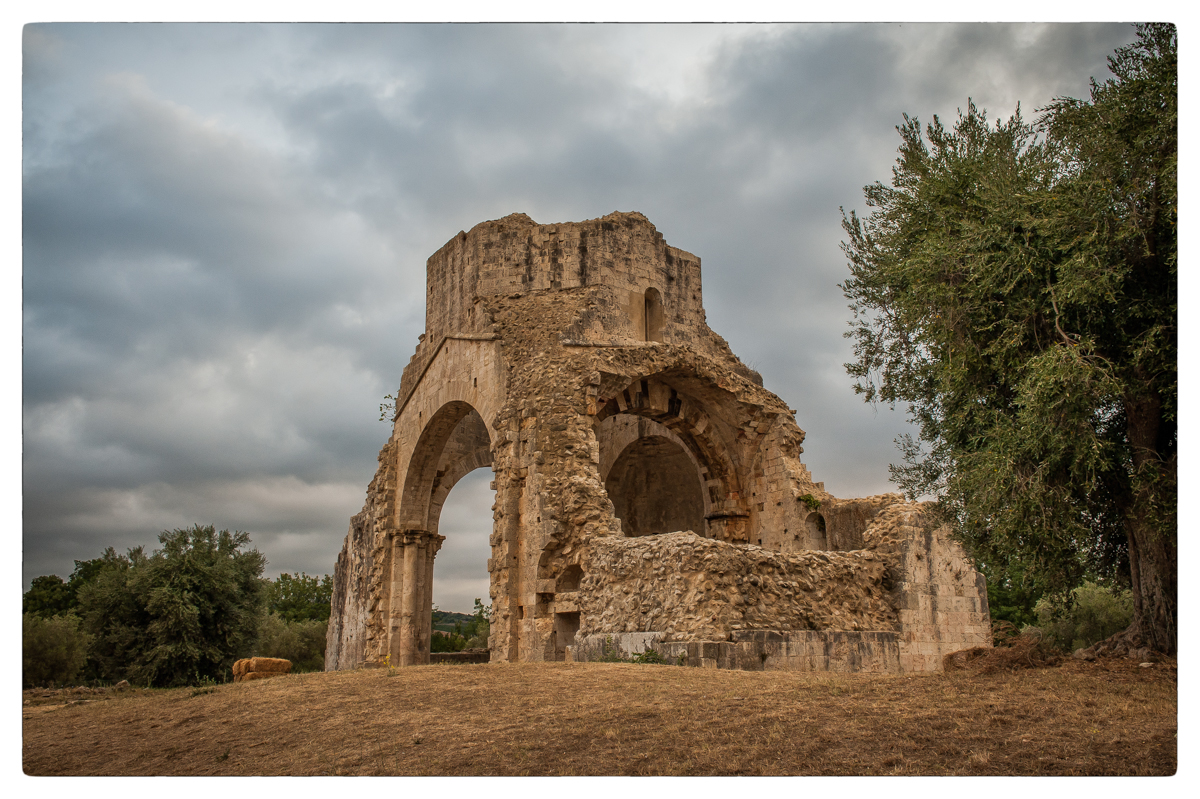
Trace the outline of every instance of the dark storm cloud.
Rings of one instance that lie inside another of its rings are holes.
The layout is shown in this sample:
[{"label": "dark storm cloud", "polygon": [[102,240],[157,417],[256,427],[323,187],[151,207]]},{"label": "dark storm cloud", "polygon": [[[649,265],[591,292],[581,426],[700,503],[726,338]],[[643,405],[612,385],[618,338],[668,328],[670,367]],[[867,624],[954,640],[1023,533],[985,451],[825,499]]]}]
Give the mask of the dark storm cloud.
[{"label": "dark storm cloud", "polygon": [[[804,459],[831,491],[844,497],[883,491],[903,415],[859,404],[841,364],[853,357],[847,341],[839,206],[863,210],[861,186],[890,176],[902,114],[952,117],[970,96],[996,116],[1034,109],[1060,94],[1086,95],[1088,76],[1104,77],[1105,56],[1134,37],[1129,26],[925,25],[701,26],[48,25],[26,27],[24,84],[25,576],[69,572],[71,559],[93,557],[105,546],[152,545],[156,531],[199,522],[248,530],[277,571],[330,572],[350,515],[358,510],[387,430],[374,413],[382,394],[394,391],[423,326],[424,260],[460,229],[519,210],[544,223],[592,218],[618,209],[643,211],[672,244],[702,256],[708,321],[797,413],[808,434]],[[464,611],[485,583],[490,496],[485,472],[457,487],[443,517],[437,602]]]}]

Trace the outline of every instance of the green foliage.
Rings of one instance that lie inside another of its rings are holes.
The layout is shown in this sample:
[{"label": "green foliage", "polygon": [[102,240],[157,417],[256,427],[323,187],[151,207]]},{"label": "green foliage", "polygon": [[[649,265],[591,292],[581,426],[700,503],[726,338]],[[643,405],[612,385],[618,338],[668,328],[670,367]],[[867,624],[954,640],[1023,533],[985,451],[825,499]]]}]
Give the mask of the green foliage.
[{"label": "green foliage", "polygon": [[63,685],[74,681],[85,664],[89,636],[80,629],[80,620],[73,614],[45,617],[27,612],[22,614],[23,682],[26,687]]},{"label": "green foliage", "polygon": [[1168,26],[1138,26],[1139,41],[1109,59],[1116,79],[1093,87],[1091,101],[1059,99],[1045,110],[1036,127],[1024,123],[1019,110],[1007,121],[990,125],[986,113],[970,102],[951,131],[937,117],[925,128],[906,115],[891,187],[876,183],[864,189],[871,216],[844,218],[851,275],[842,287],[852,304],[856,362],[846,366],[866,400],[906,404],[919,434],[899,439],[905,465],[892,467],[893,478],[912,498],[932,494],[978,558],[1035,595],[1067,591],[1089,575],[1129,578],[1134,557],[1145,632],[1163,649],[1173,649],[1175,616],[1176,310],[1177,139],[1175,30]]},{"label": "green foliage", "polygon": [[474,617],[470,614],[438,610],[435,605],[432,616],[432,622],[433,628],[447,632],[454,632],[457,624],[460,631],[462,626],[471,622]]},{"label": "green foliage", "polygon": [[86,561],[75,561],[75,568],[69,579],[65,582],[57,575],[39,576],[32,581],[30,590],[23,595],[22,610],[27,613],[32,613],[46,618],[76,612],[78,593],[83,586],[93,581],[103,566],[104,562],[103,558]]},{"label": "green foliage", "polygon": [[465,648],[487,648],[490,631],[490,620],[492,609],[490,605],[484,607],[480,598],[476,598],[474,605],[474,614],[471,622],[463,627],[461,633],[466,639]]},{"label": "green foliage", "polygon": [[257,550],[241,551],[251,541],[245,532],[215,531],[213,525],[160,533],[162,548],[147,557],[139,547],[120,557],[109,547],[96,577],[80,591],[79,605],[85,628],[94,638],[90,652],[100,678],[158,686],[172,686],[193,683],[203,678],[224,679],[235,659],[249,653],[256,641],[265,592],[261,575],[266,560]]},{"label": "green foliage", "polygon": [[1065,601],[1044,598],[1038,601],[1036,607],[1037,626],[1050,644],[1060,649],[1071,651],[1088,647],[1128,627],[1133,617],[1133,598],[1130,590],[1114,591],[1089,581],[1072,590]]},{"label": "green foliage", "polygon": [[387,394],[379,407],[380,412],[379,421],[386,421],[390,422],[394,421],[397,412],[396,407],[397,398],[391,394]]},{"label": "green foliage", "polygon": [[459,635],[454,633],[444,634],[440,631],[435,631],[431,634],[430,647],[430,652],[456,652],[461,651],[466,648],[466,639]]},{"label": "green foliage", "polygon": [[258,643],[254,650],[256,656],[264,657],[283,658],[291,661],[293,673],[324,671],[324,666],[328,621],[317,619],[290,621],[271,611],[262,617],[258,629]]},{"label": "green foliage", "polygon": [[146,611],[140,576],[145,571],[147,559],[141,547],[129,550],[127,555],[118,555],[110,546],[99,559],[104,565],[90,582],[79,592],[78,605],[83,627],[92,637],[88,650],[89,676],[114,682],[131,676],[129,667],[138,656],[153,646],[148,631],[151,615]]},{"label": "green foliage", "polygon": [[48,618],[71,612],[74,608],[75,603],[73,594],[60,576],[52,575],[35,577],[28,591],[22,597],[22,612]]},{"label": "green foliage", "polygon": [[625,656],[620,648],[615,644],[610,636],[606,636],[605,640],[602,646],[602,652],[598,662],[613,663],[623,663],[630,662],[630,659]]},{"label": "green foliage", "polygon": [[641,664],[667,664],[667,662],[657,650],[647,647],[644,651],[633,656],[630,662]]},{"label": "green foliage", "polygon": [[432,621],[435,628],[441,628],[450,635],[440,635],[435,632],[431,637],[430,652],[456,652],[466,649],[487,648],[490,629],[491,606],[484,606],[480,598],[474,600],[474,612],[464,624],[461,620],[455,621],[451,627],[446,622],[451,618],[463,619],[463,614],[444,612],[433,606]]},{"label": "green foliage", "polygon": [[810,494],[806,494],[799,497],[799,500],[805,504],[811,511],[818,511],[821,502]]},{"label": "green foliage", "polygon": [[[625,656],[622,650],[616,645],[611,636],[606,636],[598,662],[611,663],[627,663],[671,665],[657,650],[647,646],[643,651],[632,656]],[[683,665],[686,660],[685,656],[681,656],[677,665]]]},{"label": "green foliage", "polygon": [[285,572],[274,581],[267,582],[266,606],[269,613],[275,613],[287,622],[314,621],[327,621],[331,613],[332,591],[332,576],[327,574],[320,579],[301,573],[295,576]]},{"label": "green foliage", "polygon": [[1002,574],[998,579],[987,574],[987,592],[990,616],[994,624],[998,622],[1007,622],[1018,629],[1036,623],[1035,606],[1041,596],[1035,589],[1021,582],[1019,578],[1014,579]]}]

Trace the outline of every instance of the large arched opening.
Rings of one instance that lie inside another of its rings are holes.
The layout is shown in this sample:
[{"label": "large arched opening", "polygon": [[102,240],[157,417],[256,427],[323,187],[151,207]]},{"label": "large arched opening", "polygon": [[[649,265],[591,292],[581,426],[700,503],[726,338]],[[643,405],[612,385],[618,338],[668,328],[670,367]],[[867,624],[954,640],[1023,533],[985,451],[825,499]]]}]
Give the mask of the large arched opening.
[{"label": "large arched opening", "polygon": [[[439,531],[446,502],[452,491],[467,475],[492,463],[491,436],[480,414],[467,402],[453,401],[442,406],[425,424],[409,459],[396,518],[396,525],[386,567],[391,574],[388,607],[390,622],[388,651],[393,663],[404,665],[428,662],[431,646],[435,558],[442,550],[445,538]],[[459,568],[464,555],[469,560],[472,556],[457,541],[449,551],[449,562]],[[487,523],[490,533],[490,517],[471,523],[472,527]],[[453,511],[450,519],[455,527],[463,521]],[[467,481],[479,493],[478,481]]]},{"label": "large arched opening", "polygon": [[476,468],[456,481],[443,500],[438,521],[438,532],[444,539],[437,554],[433,576],[432,597],[434,612],[431,634],[430,652],[457,651],[463,648],[486,648],[487,629],[471,618],[475,612],[476,599],[485,608],[490,605],[487,562],[491,553],[489,541],[493,528],[492,509],[496,493],[491,487],[494,476],[489,468]]}]

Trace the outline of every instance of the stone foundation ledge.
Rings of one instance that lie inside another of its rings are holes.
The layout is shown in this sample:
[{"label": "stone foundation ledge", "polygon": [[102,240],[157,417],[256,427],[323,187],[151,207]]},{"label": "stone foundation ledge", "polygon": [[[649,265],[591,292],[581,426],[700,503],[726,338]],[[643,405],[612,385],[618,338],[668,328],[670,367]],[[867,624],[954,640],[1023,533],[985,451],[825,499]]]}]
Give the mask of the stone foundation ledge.
[{"label": "stone foundation ledge", "polygon": [[429,653],[429,664],[460,663],[488,663],[490,659],[490,651],[486,649],[470,649],[457,652],[447,652]]},{"label": "stone foundation ledge", "polygon": [[667,641],[665,632],[649,632],[597,634],[577,637],[568,650],[568,659],[577,662],[600,662],[609,653],[628,659],[652,647],[668,663],[694,667],[758,671],[775,670],[814,672],[856,672],[897,673],[901,672],[898,634],[893,631],[794,631],[745,630],[732,632],[728,641]]}]

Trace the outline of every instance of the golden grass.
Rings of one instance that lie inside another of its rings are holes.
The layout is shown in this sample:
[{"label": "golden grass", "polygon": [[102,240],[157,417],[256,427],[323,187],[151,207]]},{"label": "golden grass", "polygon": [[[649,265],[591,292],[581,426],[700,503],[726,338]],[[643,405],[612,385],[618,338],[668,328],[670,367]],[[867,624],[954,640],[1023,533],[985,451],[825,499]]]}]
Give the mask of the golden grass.
[{"label": "golden grass", "polygon": [[903,774],[1026,775],[1166,775],[1176,772],[1176,684],[1173,664],[1141,669],[1128,661],[1103,661],[1008,673],[883,676],[721,671],[628,664],[504,664],[431,666],[403,669],[290,675],[214,688],[81,695],[27,690],[24,711],[24,770],[29,775],[831,775]]}]

